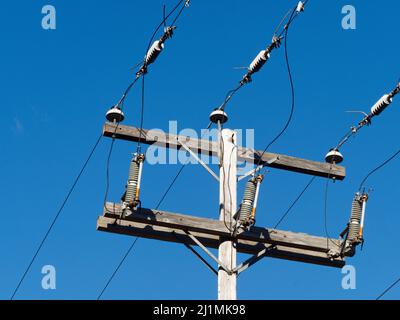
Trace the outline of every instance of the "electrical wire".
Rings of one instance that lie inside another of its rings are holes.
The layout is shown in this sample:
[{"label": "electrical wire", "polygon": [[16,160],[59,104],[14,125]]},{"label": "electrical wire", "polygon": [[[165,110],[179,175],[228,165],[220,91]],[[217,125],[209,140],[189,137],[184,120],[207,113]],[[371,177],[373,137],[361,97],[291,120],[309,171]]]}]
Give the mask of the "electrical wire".
[{"label": "electrical wire", "polygon": [[103,136],[102,133],[95,143],[90,152],[88,157],[85,161],[79,173],[75,179],[60,207],[52,221],[50,226],[41,241],[30,262],[28,266],[25,270],[18,284],[14,290],[10,300],[14,300],[15,296],[20,288],[31,267],[36,259],[48,237],[56,223],[64,208],[83,174],[85,170],[96,150]]},{"label": "electrical wire", "polygon": [[[190,0],[180,0],[177,5],[173,8],[167,16],[165,14],[165,5],[163,8],[163,16],[164,14],[163,20],[158,26],[153,33],[148,45],[143,63],[142,69],[147,69],[146,61],[147,53],[149,50],[157,33],[162,26],[166,26],[166,22],[169,17],[181,6],[183,2],[185,2],[181,9],[176,16],[173,21],[171,25],[175,24],[183,12],[184,9],[189,6]],[[138,153],[141,149],[141,144],[143,136],[144,111],[145,109],[145,72],[141,73],[142,78],[141,111],[140,132],[140,136],[137,146]]]},{"label": "electrical wire", "polygon": [[383,293],[379,295],[376,299],[377,300],[379,300],[391,290],[398,284],[400,283],[400,278],[399,278],[384,291],[383,292]]},{"label": "electrical wire", "polygon": [[97,299],[98,300],[100,300],[106,290],[124,262],[136,244],[139,238],[137,237],[133,242],[129,248],[120,262],[110,278],[109,279],[105,286],[102,290]]},{"label": "electrical wire", "polygon": [[107,158],[106,165],[106,187],[103,204],[103,208],[109,213],[108,209],[106,205],[107,200],[110,186],[110,167],[111,159],[115,142],[115,138],[113,138],[111,143],[110,146]]},{"label": "electrical wire", "polygon": [[[102,296],[118,272],[124,262],[136,244],[139,238],[137,237],[136,237],[119,263],[103,289],[97,299],[100,300]],[[183,165],[182,165],[180,169],[160,199],[155,209],[156,210],[158,210],[161,205],[172,188],[179,176],[180,176],[186,165],[187,164]]]},{"label": "electrical wire", "polygon": [[[140,133],[139,140],[137,146],[137,151],[140,152],[141,146],[141,142],[143,138],[144,111],[145,109],[145,73],[139,74],[137,73],[135,79],[127,88],[121,98],[117,104],[118,107],[119,105],[122,112],[124,108],[124,102],[131,90],[138,80],[142,77],[141,104],[140,129]],[[170,12],[167,16],[165,12],[166,8],[165,4],[163,7],[163,19],[154,31],[150,39],[146,52],[145,59],[139,64],[136,67],[140,66],[141,70],[146,63],[146,56],[157,33],[163,25],[166,26],[166,22],[169,17],[178,9],[181,4],[185,1],[185,4],[175,18],[173,24],[175,23],[182,13],[184,9],[190,1],[181,0]],[[113,147],[115,142],[115,138],[113,137],[108,156],[106,172],[106,189],[104,203],[104,208],[106,208],[106,199],[108,195],[109,187],[110,183],[109,182],[110,160],[113,151]],[[120,123],[118,123],[114,131],[114,136],[119,128]]]},{"label": "electrical wire", "polygon": [[[184,1],[186,3],[179,12],[173,21],[174,25],[182,13],[184,8],[187,7],[190,1],[188,0],[180,0],[176,6],[171,11],[167,16],[164,15],[162,22],[158,26],[153,33],[150,40],[146,51],[146,55],[150,48],[157,33],[162,26],[165,25],[166,21],[179,7]],[[145,97],[145,75],[146,74],[142,73],[142,94],[141,113],[140,136],[137,148],[139,152],[142,138],[143,125],[144,121]],[[137,242],[138,238],[136,238],[125,254],[115,270],[112,274],[99,296],[98,298],[99,300],[115,276],[125,260]],[[178,173],[164,195],[159,202],[156,209],[156,211],[171,189],[173,185],[182,172],[184,167],[183,166]],[[109,158],[110,160],[113,145],[110,148]],[[146,56],[142,67],[146,67]],[[137,76],[134,82],[136,82],[139,77]]]},{"label": "electrical wire", "polygon": [[144,115],[145,105],[145,74],[143,74],[142,77],[142,81],[141,100],[141,106],[140,125],[140,134],[137,146],[137,152],[140,153],[141,149],[141,145],[143,134]]},{"label": "electrical wire", "polygon": [[328,227],[328,202],[329,190],[330,176],[330,172],[326,181],[324,195],[324,229],[326,237],[327,244],[327,248],[328,252],[330,249],[329,242],[330,242],[336,246],[336,247],[340,248],[340,245],[339,245],[332,240],[329,234]]},{"label": "electrical wire", "polygon": [[[288,53],[288,48],[287,43],[288,33],[291,23],[292,22],[290,22],[285,30],[285,39],[284,43],[285,49],[285,59],[287,67],[289,78],[291,90],[291,108],[289,116],[283,128],[275,138],[268,144],[259,157],[256,167],[259,167],[262,161],[262,158],[264,155],[275,142],[285,133],[289,126],[292,120],[294,114],[295,108],[295,92],[294,83],[291,70]],[[289,21],[292,21],[292,19],[296,11],[296,8],[293,10],[290,18]]]},{"label": "electrical wire", "polygon": [[365,178],[364,178],[360,184],[359,188],[360,192],[363,188],[365,183],[369,178],[371,176],[378,171],[384,167],[393,160],[400,154],[400,150],[397,151],[397,152],[390,157],[377,167],[368,173]]},{"label": "electrical wire", "polygon": [[316,178],[314,175],[304,188],[294,201],[292,203],[287,210],[278,221],[275,225],[274,228],[275,229],[279,226],[288,215],[291,211],[293,208],[302,197],[315,180]]},{"label": "electrical wire", "polygon": [[[289,75],[291,81],[292,93],[292,109],[291,116],[287,124],[287,127],[289,126],[294,110],[294,87],[288,58],[287,47],[287,42],[286,37],[287,39],[288,30],[293,20],[293,16],[296,10],[294,9],[293,13],[285,29],[285,40],[286,62],[288,67]],[[157,207],[163,202],[177,180],[185,168],[186,164],[184,164],[179,170],[164,194],[163,195]],[[226,96],[225,101],[219,109],[224,110],[227,104],[232,98],[243,86],[242,84],[236,88],[228,92]],[[154,33],[148,47],[147,52],[150,47],[155,36],[159,29],[164,23],[172,13],[170,13],[159,26]],[[118,265],[117,270],[113,274],[111,278],[108,283],[110,283],[115,276],[120,266],[122,265],[123,261]],[[176,22],[183,10],[183,7],[176,18],[175,17],[174,23]],[[181,0],[172,12],[176,10],[183,1]],[[282,135],[287,128],[276,138],[273,143]],[[129,255],[129,251],[124,257],[123,260],[125,260],[127,255]],[[267,150],[270,147],[268,146],[263,153],[264,154]],[[188,2],[186,0],[185,7]],[[209,123],[208,129],[211,125]],[[305,3],[309,2],[307,0]],[[145,86],[143,84],[142,88]]]},{"label": "electrical wire", "polygon": [[[297,11],[297,6],[295,6],[294,9],[291,9],[288,11],[280,22],[275,30],[273,39],[278,39],[276,40],[281,41],[282,39],[287,37],[287,33],[289,28],[294,20],[299,14],[300,12]],[[246,81],[242,80],[237,88],[234,89],[229,91],[228,92],[225,99],[223,103],[217,110],[221,110],[224,111],[226,106],[228,103],[237,92],[245,85]],[[278,32],[290,13],[291,13],[291,15],[288,21],[283,28],[277,37]],[[305,5],[307,4],[308,0],[304,2],[304,6]],[[212,124],[210,123],[208,127],[209,128]],[[283,37],[283,33],[285,33],[285,36]],[[287,53],[287,48],[286,51]]]}]

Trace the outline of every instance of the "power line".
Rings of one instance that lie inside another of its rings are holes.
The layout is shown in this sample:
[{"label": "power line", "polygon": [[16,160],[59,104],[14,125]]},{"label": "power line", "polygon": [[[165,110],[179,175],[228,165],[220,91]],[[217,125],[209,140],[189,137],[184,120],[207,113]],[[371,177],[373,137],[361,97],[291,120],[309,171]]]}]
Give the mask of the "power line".
[{"label": "power line", "polygon": [[108,281],[105,286],[102,290],[97,299],[98,300],[100,300],[102,296],[115,276],[126,259],[136,244],[139,238],[137,237],[133,242],[124,256],[117,267]]},{"label": "power line", "polygon": [[[136,244],[139,238],[137,237],[130,246],[120,262],[107,282],[105,286],[98,297],[98,301],[100,299],[118,272],[120,268]],[[186,165],[182,165],[180,169],[174,178],[165,192],[160,199],[157,205],[155,210],[158,210],[164,200],[172,188],[174,184],[182,172]]]},{"label": "power line", "polygon": [[397,151],[397,152],[390,157],[377,167],[368,173],[365,178],[364,178],[360,184],[359,190],[361,190],[364,186],[365,182],[369,179],[369,177],[384,167],[393,160],[400,154],[400,150]]},{"label": "power line", "polygon": [[397,280],[392,284],[381,294],[375,299],[378,300],[379,300],[391,290],[398,284],[400,283],[400,278]]},{"label": "power line", "polygon": [[335,245],[335,246],[340,248],[340,246],[332,240],[329,234],[328,227],[328,203],[329,189],[330,177],[328,177],[326,181],[324,195],[324,229],[326,237],[327,245],[327,249],[330,250],[329,243],[330,242]]},{"label": "power line", "polygon": [[[296,16],[295,14],[298,8],[297,5],[293,10],[292,14],[287,24],[284,29],[285,33],[285,54],[287,66],[289,74],[290,81],[292,94],[292,104],[290,116],[284,128],[276,138],[266,148],[263,153],[264,154],[271,145],[285,132],[291,121],[294,111],[295,103],[294,86],[289,62],[287,46],[287,42],[288,30],[291,24]],[[169,186],[166,191],[161,198],[157,206],[156,210],[157,210],[166,197],[181,174],[187,164],[183,164],[177,173]],[[243,87],[244,83],[242,81],[238,87],[228,92],[224,101],[224,102],[219,109],[223,111],[227,104],[237,92]],[[117,273],[119,269],[129,254],[134,244],[133,244],[118,265],[116,270],[113,273],[106,286],[107,287]],[[141,123],[140,134],[142,135],[143,118],[144,108],[144,75],[142,81],[142,108]],[[149,44],[148,49],[150,48],[152,41],[160,27],[164,24],[169,15],[168,15],[155,31]],[[178,14],[173,23],[175,23],[177,19],[183,11],[184,7],[183,7]],[[175,11],[183,1],[180,1],[174,9]],[[138,148],[140,147],[141,138],[139,139]],[[102,295],[106,288],[104,288],[100,296]],[[187,5],[188,1],[186,1],[185,6]],[[305,1],[304,5],[305,4],[309,1]],[[133,242],[136,243],[137,239]]]},{"label": "power line", "polygon": [[302,197],[315,180],[316,178],[317,177],[312,177],[311,179],[300,193],[297,197],[292,203],[287,210],[278,221],[274,227],[275,230],[283,221],[286,218],[293,208]]},{"label": "power line", "polygon": [[287,67],[289,78],[291,90],[291,110],[288,118],[283,128],[273,140],[268,144],[259,157],[259,159],[256,167],[259,167],[261,163],[263,155],[267,152],[270,147],[285,133],[289,126],[292,120],[295,109],[295,94],[294,83],[291,70],[290,63],[289,64],[288,50],[287,43],[288,33],[292,20],[293,22],[293,17],[296,11],[296,8],[294,8],[286,28],[285,29],[285,39],[284,43],[285,49],[285,59]]},{"label": "power line", "polygon": [[[155,37],[157,33],[161,27],[166,25],[166,20],[181,6],[184,1],[185,3],[174,19],[172,25],[176,23],[185,8],[189,6],[190,0],[180,0],[167,16],[165,14],[165,5],[163,8],[163,19],[153,33],[149,42],[143,64],[139,72],[141,72],[139,75],[137,72],[137,76],[135,80],[131,85],[128,91],[128,93],[130,89],[140,76],[142,77],[141,102],[140,130],[140,137],[137,146],[138,153],[140,151],[141,145],[143,126],[144,122],[145,100],[145,76],[147,68],[147,63],[148,53]],[[99,300],[111,282],[130,253],[137,242],[139,238],[136,238],[131,245],[116,268],[103,289],[98,297],[98,301]],[[157,210],[171,189],[176,180],[179,176],[183,170],[184,165],[173,180],[169,187],[160,200],[157,206]],[[111,155],[113,150],[114,138],[111,145],[107,163],[107,178],[109,180],[108,169]],[[106,197],[107,197],[109,184],[108,180],[107,181]],[[105,207],[106,198],[104,201],[104,205]],[[115,131],[117,131],[118,125]]]},{"label": "power line", "polygon": [[87,166],[99,144],[101,140],[103,135],[101,134],[92,148],[90,153],[74,182],[68,192],[62,204],[54,218],[50,226],[44,236],[39,246],[35,252],[28,266],[22,276],[11,297],[11,300],[13,300],[24,280],[34,262],[42,248],[45,242],[54,226],[63,210],[74,190],[85,170]]},{"label": "power line", "polygon": [[[114,108],[120,108],[121,114],[124,108],[124,104],[125,100],[133,87],[141,76],[142,78],[141,102],[140,131],[140,137],[137,146],[138,153],[140,150],[144,120],[145,100],[145,75],[147,71],[147,63],[148,53],[155,37],[162,25],[166,26],[166,20],[178,9],[181,4],[185,1],[185,4],[175,18],[173,22],[174,24],[182,13],[184,8],[187,7],[190,1],[189,0],[180,0],[171,12],[167,16],[165,13],[165,4],[163,7],[163,19],[154,31],[152,35],[146,50],[146,54],[141,66],[139,70],[136,74],[134,81],[128,86],[121,98],[117,104]],[[110,183],[109,182],[110,160],[112,155],[115,139],[113,135],[113,140],[110,147],[107,159],[106,180],[106,187],[104,203],[104,208],[105,206],[107,197]],[[121,122],[123,118],[118,123],[114,131],[114,136],[117,131]]]}]

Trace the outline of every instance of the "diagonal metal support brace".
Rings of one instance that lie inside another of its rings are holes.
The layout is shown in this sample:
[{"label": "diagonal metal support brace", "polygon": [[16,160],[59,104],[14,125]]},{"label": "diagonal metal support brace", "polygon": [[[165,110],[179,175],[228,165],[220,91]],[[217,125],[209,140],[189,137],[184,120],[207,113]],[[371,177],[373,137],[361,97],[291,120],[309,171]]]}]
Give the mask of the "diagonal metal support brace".
[{"label": "diagonal metal support brace", "polygon": [[184,232],[202,249],[202,250],[212,259],[227,273],[231,276],[234,272],[231,270],[225,265],[214,255],[194,236],[187,231]]},{"label": "diagonal metal support brace", "polygon": [[205,264],[207,268],[217,276],[218,276],[218,271],[199,254],[193,247],[186,243],[183,243],[191,252]]},{"label": "diagonal metal support brace", "polygon": [[272,245],[271,245],[260,251],[238,266],[233,270],[233,272],[239,274],[241,273],[259,261],[268,255],[268,252],[274,248],[276,246]]},{"label": "diagonal metal support brace", "polygon": [[192,151],[186,144],[179,140],[179,137],[177,140],[180,145],[188,152],[189,152],[191,156],[195,158],[213,177],[219,182],[219,178],[213,170],[204,163],[197,154]]},{"label": "diagonal metal support brace", "polygon": [[266,166],[268,167],[270,165],[274,163],[279,160],[279,157],[275,157],[273,158],[264,164],[262,165],[260,165],[246,173],[238,178],[238,181],[240,181],[252,175],[260,170]]}]

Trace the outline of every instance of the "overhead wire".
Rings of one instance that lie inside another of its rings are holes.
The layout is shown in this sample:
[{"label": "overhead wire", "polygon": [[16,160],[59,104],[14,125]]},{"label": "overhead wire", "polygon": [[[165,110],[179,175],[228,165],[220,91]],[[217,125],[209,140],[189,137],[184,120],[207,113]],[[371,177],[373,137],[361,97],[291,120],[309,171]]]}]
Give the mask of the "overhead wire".
[{"label": "overhead wire", "polygon": [[[147,68],[146,63],[147,52],[148,52],[151,46],[156,35],[161,27],[166,25],[167,19],[185,2],[184,6],[183,6],[174,19],[171,25],[175,24],[181,15],[185,7],[188,7],[190,0],[180,0],[174,8],[170,12],[168,15],[165,15],[165,5],[163,8],[163,19],[157,27],[153,33],[150,40],[146,51],[146,55],[142,66],[140,70],[144,70],[139,76],[137,72],[136,80],[128,87],[127,92],[123,97],[127,95],[140,76],[142,77],[141,105],[140,130],[140,136],[137,147],[137,150],[140,151],[141,145],[144,120],[145,100],[145,69]],[[130,246],[127,251],[107,282],[105,286],[98,297],[100,299],[109,285],[112,281],[122,265],[138,241],[138,236]],[[156,209],[157,210],[171,189],[176,180],[183,171],[183,166],[159,202]],[[108,160],[108,165],[112,153],[114,140],[111,145]],[[107,191],[109,184],[107,181]],[[121,101],[123,102],[125,98]],[[107,197],[108,190],[106,194]],[[115,131],[116,133],[117,127]]]},{"label": "overhead wire", "polygon": [[[174,8],[173,8],[168,15],[165,15],[165,5],[163,8],[163,16],[164,14],[163,20],[158,26],[153,33],[148,45],[142,68],[143,72],[141,73],[142,79],[141,105],[140,135],[138,141],[137,148],[138,152],[140,152],[143,135],[144,114],[145,106],[145,75],[147,71],[147,63],[146,65],[147,54],[151,47],[154,39],[156,35],[162,26],[166,27],[166,22],[169,17],[184,3],[177,15],[171,24],[172,27],[177,21],[183,12],[184,9],[189,6],[190,0],[180,0]],[[163,31],[166,32],[166,30]]]},{"label": "overhead wire", "polygon": [[291,90],[291,107],[289,116],[284,126],[280,132],[267,145],[261,154],[256,156],[259,158],[257,163],[256,168],[259,167],[262,161],[262,158],[272,145],[285,133],[289,126],[293,118],[294,113],[295,109],[295,92],[294,83],[291,70],[288,53],[288,48],[287,44],[288,34],[293,18],[296,12],[296,6],[292,11],[289,21],[284,30],[285,30],[284,44],[285,48],[285,60],[287,68]]},{"label": "overhead wire", "polygon": [[[116,106],[120,108],[122,112],[124,108],[124,102],[131,90],[138,80],[142,77],[141,101],[140,124],[140,134],[139,139],[137,145],[137,152],[141,152],[141,142],[143,138],[144,113],[145,109],[145,75],[147,71],[147,67],[146,62],[147,54],[158,32],[162,26],[166,27],[166,22],[169,17],[185,2],[185,4],[175,18],[172,25],[175,23],[182,13],[184,8],[187,7],[190,2],[189,0],[180,0],[174,8],[166,16],[166,5],[163,6],[163,18],[152,34],[148,45],[146,49],[145,59],[140,63],[135,66],[140,67],[133,82],[128,86],[124,93],[119,101]],[[109,183],[110,159],[112,155],[113,149],[115,142],[115,135],[120,125],[119,121],[114,131],[113,140],[111,143],[107,160],[106,177],[106,188],[104,204],[104,208],[106,208],[106,199],[108,195]]]},{"label": "overhead wire", "polygon": [[360,192],[363,188],[367,180],[375,173],[384,167],[396,158],[400,153],[400,149],[397,151],[391,156],[381,164],[369,172],[365,177],[360,184],[359,188]]},{"label": "overhead wire", "polygon": [[275,225],[274,228],[275,229],[280,225],[289,214],[293,208],[302,197],[312,184],[315,180],[316,178],[315,176],[311,178],[311,179],[306,185],[304,188],[291,204],[282,216]]},{"label": "overhead wire", "polygon": [[[185,168],[186,164],[184,164],[178,171],[174,178],[159,202],[158,206],[163,202],[177,180]],[[244,86],[241,82],[240,85],[234,89],[229,91],[228,92],[224,101],[222,105],[217,109],[224,110],[227,104],[239,90]],[[294,109],[294,86],[289,63],[288,59],[287,48],[287,41],[285,40],[286,55],[286,60],[288,67],[289,75],[291,80],[292,94],[293,92],[292,103],[292,109]],[[288,30],[290,26],[294,19],[293,17],[295,12],[296,12],[296,8],[295,8],[291,17],[288,23],[285,27],[285,34],[286,32],[285,38],[287,38]],[[150,48],[153,38],[154,40],[155,35],[164,22],[159,25],[159,26],[153,34],[152,39],[149,43],[148,49]],[[178,15],[174,20],[175,23],[184,9],[182,8]],[[175,11],[184,0],[181,0],[178,4],[174,9]],[[118,270],[113,273],[112,277],[108,283],[111,282]],[[275,140],[274,138],[273,144],[284,132],[284,130]],[[122,263],[118,265],[117,270],[122,264]],[[305,4],[309,1],[307,0],[303,3]],[[294,110],[292,110],[291,117],[293,114]],[[291,121],[288,121],[287,127]],[[124,255],[124,261],[127,255]],[[186,0],[185,7],[188,2]],[[210,129],[211,123],[208,126]],[[267,147],[264,152],[264,154],[267,150]],[[142,128],[140,132],[142,135]],[[143,100],[143,94],[142,95],[142,102]],[[166,18],[170,17],[168,15]]]},{"label": "overhead wire", "polygon": [[380,294],[376,299],[377,300],[379,300],[395,287],[400,283],[400,278],[399,278]]},{"label": "overhead wire", "polygon": [[14,300],[15,297],[19,290],[29,271],[40,252],[57,221],[76,187],[85,170],[96,150],[103,136],[102,133],[96,141],[82,167],[69,190],[60,207],[53,219],[51,223],[34,254],[29,263],[12,294],[10,300]]}]

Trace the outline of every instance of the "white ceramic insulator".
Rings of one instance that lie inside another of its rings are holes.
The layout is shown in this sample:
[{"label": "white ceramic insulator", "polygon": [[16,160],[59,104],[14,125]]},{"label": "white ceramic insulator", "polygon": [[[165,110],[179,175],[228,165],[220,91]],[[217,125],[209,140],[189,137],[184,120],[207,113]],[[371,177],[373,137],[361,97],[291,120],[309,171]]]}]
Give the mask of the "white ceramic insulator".
[{"label": "white ceramic insulator", "polygon": [[159,40],[156,40],[152,45],[149,50],[146,56],[146,64],[148,65],[154,62],[158,56],[164,48],[164,44],[162,42],[161,44]]},{"label": "white ceramic insulator", "polygon": [[382,98],[378,100],[378,101],[371,109],[371,114],[375,115],[374,116],[378,115],[383,112],[385,108],[389,106],[392,102],[393,99],[387,94],[385,94]]},{"label": "white ceramic insulator", "polygon": [[299,1],[299,2],[296,9],[297,12],[300,12],[304,11],[304,7],[305,7],[304,3],[301,1]]},{"label": "white ceramic insulator", "polygon": [[253,73],[258,72],[267,61],[270,57],[270,54],[265,51],[267,50],[262,50],[256,57],[250,65],[248,70],[249,70],[250,73]]}]

